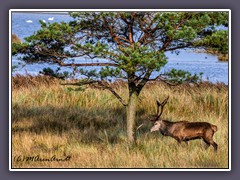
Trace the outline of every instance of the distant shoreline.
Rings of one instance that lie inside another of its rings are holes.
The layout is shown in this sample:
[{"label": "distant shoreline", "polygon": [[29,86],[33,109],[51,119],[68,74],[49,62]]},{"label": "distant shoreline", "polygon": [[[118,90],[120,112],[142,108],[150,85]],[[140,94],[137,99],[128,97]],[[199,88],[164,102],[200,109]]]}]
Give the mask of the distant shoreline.
[{"label": "distant shoreline", "polygon": [[66,11],[60,12],[52,12],[48,11],[50,12],[42,11],[12,11],[12,13],[17,13],[21,14],[19,13],[26,14],[48,14],[63,15],[68,15],[69,12],[64,12]]}]

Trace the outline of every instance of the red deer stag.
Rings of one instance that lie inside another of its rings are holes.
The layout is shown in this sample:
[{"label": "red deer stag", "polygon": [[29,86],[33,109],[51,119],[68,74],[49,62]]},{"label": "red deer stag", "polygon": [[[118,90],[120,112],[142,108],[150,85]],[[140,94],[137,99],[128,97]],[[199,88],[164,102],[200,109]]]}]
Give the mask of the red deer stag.
[{"label": "red deer stag", "polygon": [[186,121],[172,122],[165,120],[160,119],[161,114],[162,116],[163,109],[169,98],[169,95],[162,103],[157,100],[157,113],[156,117],[152,120],[154,123],[153,127],[151,128],[151,132],[156,131],[160,131],[162,135],[167,136],[169,136],[177,140],[179,144],[183,141],[188,142],[186,141],[197,139],[203,139],[207,146],[207,148],[211,145],[213,146],[215,151],[217,151],[218,146],[213,140],[213,136],[214,134],[217,130],[217,126],[211,124],[207,122],[190,122]]}]

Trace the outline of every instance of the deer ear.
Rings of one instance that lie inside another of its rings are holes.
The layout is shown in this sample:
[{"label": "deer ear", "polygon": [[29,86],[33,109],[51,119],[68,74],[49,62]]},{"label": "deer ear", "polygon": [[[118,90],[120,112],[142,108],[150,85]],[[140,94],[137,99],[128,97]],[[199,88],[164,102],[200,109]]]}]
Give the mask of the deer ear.
[{"label": "deer ear", "polygon": [[154,119],[149,120],[152,122],[156,122],[156,120]]}]

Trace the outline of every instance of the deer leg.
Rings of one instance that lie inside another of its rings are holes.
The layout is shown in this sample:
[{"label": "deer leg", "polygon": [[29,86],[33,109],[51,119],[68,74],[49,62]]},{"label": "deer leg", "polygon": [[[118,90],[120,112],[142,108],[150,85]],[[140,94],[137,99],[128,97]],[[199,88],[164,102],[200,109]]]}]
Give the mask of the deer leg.
[{"label": "deer leg", "polygon": [[214,148],[215,152],[217,152],[218,146],[212,139],[210,142],[210,143]]},{"label": "deer leg", "polygon": [[204,143],[205,141],[205,147],[204,145],[205,149],[208,149],[210,145],[210,143],[206,140],[203,138]]},{"label": "deer leg", "polygon": [[216,152],[217,152],[218,146],[213,140],[214,131],[210,130],[212,131],[208,131],[205,133],[205,137],[203,138],[208,144],[212,145],[215,151]]},{"label": "deer leg", "polygon": [[217,152],[218,146],[212,139],[203,138],[205,143],[207,144],[207,146],[208,148],[211,144],[214,148],[215,152]]},{"label": "deer leg", "polygon": [[175,138],[177,141],[179,146],[180,145],[181,145],[182,140],[179,138]]}]

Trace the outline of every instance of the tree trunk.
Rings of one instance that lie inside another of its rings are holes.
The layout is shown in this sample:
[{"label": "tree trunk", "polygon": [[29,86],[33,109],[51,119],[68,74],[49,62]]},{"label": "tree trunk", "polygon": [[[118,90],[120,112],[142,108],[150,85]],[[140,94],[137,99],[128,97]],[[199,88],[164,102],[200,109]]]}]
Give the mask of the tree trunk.
[{"label": "tree trunk", "polygon": [[136,138],[135,129],[136,131],[135,125],[137,105],[138,100],[138,96],[137,92],[132,92],[134,93],[130,93],[129,100],[128,104],[126,108],[127,112],[127,136],[129,143],[133,144],[134,143],[136,142]]}]

